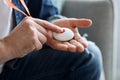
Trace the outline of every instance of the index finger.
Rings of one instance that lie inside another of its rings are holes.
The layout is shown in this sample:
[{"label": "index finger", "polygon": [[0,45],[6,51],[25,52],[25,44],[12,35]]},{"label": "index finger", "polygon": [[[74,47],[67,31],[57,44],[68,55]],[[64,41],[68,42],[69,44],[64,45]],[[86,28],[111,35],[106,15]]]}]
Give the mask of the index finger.
[{"label": "index finger", "polygon": [[58,26],[51,23],[47,21],[39,19],[35,19],[33,18],[34,21],[38,24],[49,30],[53,31],[54,32],[60,33],[64,31],[63,29]]}]

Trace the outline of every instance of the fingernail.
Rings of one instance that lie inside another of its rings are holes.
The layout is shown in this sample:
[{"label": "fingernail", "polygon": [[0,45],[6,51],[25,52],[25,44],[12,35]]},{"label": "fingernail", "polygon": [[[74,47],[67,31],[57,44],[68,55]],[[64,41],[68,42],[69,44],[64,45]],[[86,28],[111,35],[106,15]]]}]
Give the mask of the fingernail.
[{"label": "fingernail", "polygon": [[60,32],[63,33],[65,32],[65,29],[64,29]]}]

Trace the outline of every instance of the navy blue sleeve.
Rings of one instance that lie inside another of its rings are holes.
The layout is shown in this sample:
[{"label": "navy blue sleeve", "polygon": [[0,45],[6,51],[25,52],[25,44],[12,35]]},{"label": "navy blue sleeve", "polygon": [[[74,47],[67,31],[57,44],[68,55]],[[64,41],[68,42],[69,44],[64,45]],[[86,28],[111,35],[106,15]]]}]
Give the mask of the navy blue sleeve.
[{"label": "navy blue sleeve", "polygon": [[51,0],[29,0],[29,4],[28,5],[31,15],[34,17],[46,20],[50,17],[54,15],[58,15],[59,14],[58,10],[53,4]]},{"label": "navy blue sleeve", "polygon": [[57,15],[58,14],[58,10],[53,4],[51,0],[43,0],[41,11],[40,17],[46,19],[49,17],[54,16],[52,15]]}]

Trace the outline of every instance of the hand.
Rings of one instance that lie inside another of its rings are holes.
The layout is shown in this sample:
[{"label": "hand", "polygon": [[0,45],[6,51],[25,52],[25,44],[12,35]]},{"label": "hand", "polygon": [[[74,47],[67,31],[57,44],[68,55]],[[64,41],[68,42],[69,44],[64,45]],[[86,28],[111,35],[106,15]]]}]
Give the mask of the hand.
[{"label": "hand", "polygon": [[16,27],[10,34],[10,35],[1,40],[3,45],[4,42],[4,49],[1,50],[4,50],[4,53],[1,55],[5,54],[3,55],[7,57],[7,61],[9,59],[20,57],[22,57],[26,55],[30,52],[34,50],[38,50],[42,48],[42,46],[47,40],[47,30],[52,30],[50,31],[59,32],[57,33],[64,31],[61,28],[46,21],[42,20],[29,17],[25,17],[27,18],[23,19],[23,21],[18,25]]},{"label": "hand", "polygon": [[92,25],[92,21],[89,19],[81,19],[69,18],[67,19],[60,19],[54,22],[53,24],[54,24],[61,27],[65,27],[70,29],[74,32],[74,36],[75,35],[73,39],[67,42],[62,42],[58,41],[53,38],[52,33],[51,31],[47,32],[49,33],[48,42],[47,40],[47,45],[48,45],[53,48],[55,49],[68,51],[73,52],[77,52],[75,51],[82,52],[83,52],[85,48],[87,48],[88,45],[86,40],[83,38],[81,36],[78,31],[78,28],[86,28]]}]

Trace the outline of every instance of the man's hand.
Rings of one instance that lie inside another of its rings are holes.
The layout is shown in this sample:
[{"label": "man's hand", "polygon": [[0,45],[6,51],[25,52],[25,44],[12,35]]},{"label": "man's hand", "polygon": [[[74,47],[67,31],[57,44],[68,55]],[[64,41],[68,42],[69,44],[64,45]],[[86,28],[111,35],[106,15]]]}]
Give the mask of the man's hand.
[{"label": "man's hand", "polygon": [[[20,57],[22,57],[26,55],[30,52],[34,50],[38,50],[41,49],[43,44],[46,43],[47,39],[47,33],[48,35],[47,30],[49,30],[54,32],[58,32],[58,33],[63,31],[64,30],[59,27],[53,24],[43,20],[33,18],[29,17],[25,17],[27,18],[24,18],[22,22],[18,25],[16,27],[8,36],[1,40],[2,47],[0,47],[0,51],[1,49],[2,51],[0,54],[1,57],[0,58],[0,62],[2,62],[15,58]],[[3,60],[3,55],[5,57]],[[2,57],[2,61],[1,60]]]},{"label": "man's hand", "polygon": [[73,39],[67,42],[63,42],[55,40],[52,35],[52,32],[51,31],[47,32],[49,33],[47,44],[48,45],[53,48],[55,49],[68,51],[73,52],[77,52],[75,51],[82,52],[83,52],[85,48],[87,48],[88,45],[86,40],[83,38],[81,36],[78,31],[78,28],[87,28],[92,25],[92,21],[89,19],[81,19],[69,18],[67,19],[60,19],[54,22],[53,24],[54,24],[61,27],[65,27],[70,29],[74,32],[74,36],[75,35]]}]

